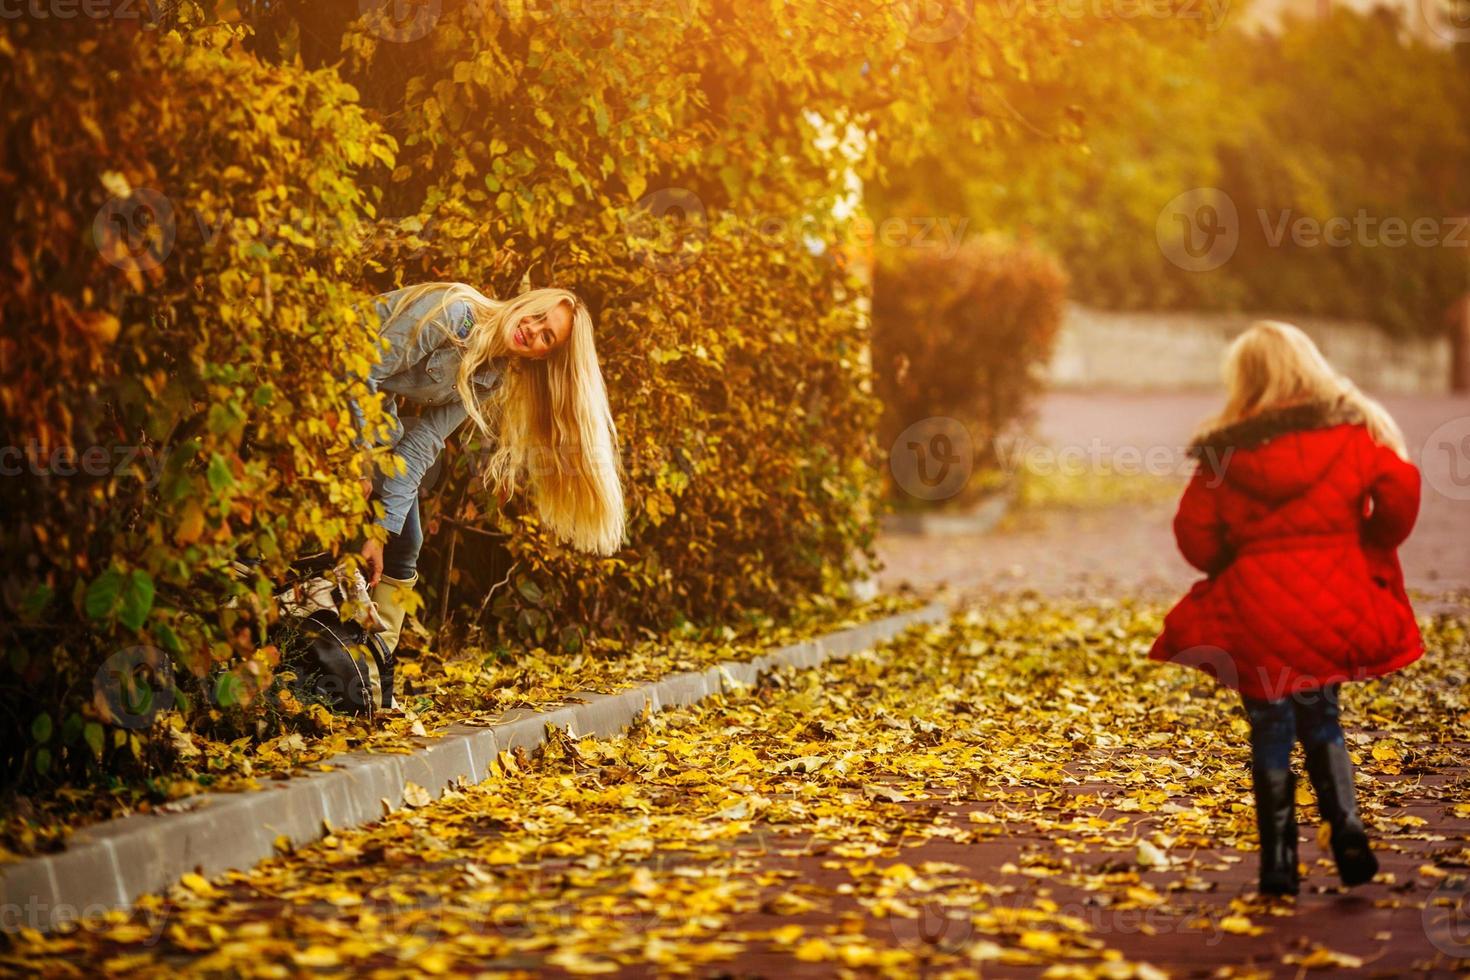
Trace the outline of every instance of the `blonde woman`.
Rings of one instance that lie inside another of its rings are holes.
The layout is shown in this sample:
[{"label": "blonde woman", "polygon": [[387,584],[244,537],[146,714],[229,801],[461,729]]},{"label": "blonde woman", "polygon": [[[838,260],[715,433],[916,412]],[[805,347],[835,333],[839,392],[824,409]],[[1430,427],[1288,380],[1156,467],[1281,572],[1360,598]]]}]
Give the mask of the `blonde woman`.
[{"label": "blonde woman", "polygon": [[[360,549],[385,631],[379,636],[390,658],[401,634],[408,596],[418,580],[416,562],[423,540],[418,503],[419,487],[451,435],[469,420],[494,446],[482,480],[504,499],[524,485],[543,524],[560,539],[581,550],[603,555],[615,553],[623,540],[625,515],[616,432],[594,344],[592,318],[584,303],[572,292],[554,288],[534,289],[500,302],[460,282],[415,285],[380,295],[374,301],[381,356],[366,378],[368,389],[386,394],[392,432],[377,433],[376,444],[391,443],[401,466],[388,476],[375,471],[369,491],[382,502],[381,526],[388,532],[386,545],[371,536]],[[399,420],[399,401],[420,406],[418,416]]]},{"label": "blonde woman", "polygon": [[1321,815],[1331,829],[1331,845],[1341,881],[1351,886],[1372,880],[1378,867],[1360,818],[1339,713],[1338,693],[1341,683],[1383,675],[1408,665],[1422,654],[1422,643],[1395,552],[1414,526],[1420,500],[1420,475],[1408,458],[1400,430],[1385,410],[1332,368],[1309,338],[1294,325],[1259,321],[1233,342],[1225,358],[1226,407],[1190,447],[1202,464],[1184,493],[1173,527],[1185,558],[1207,575],[1168,615],[1150,656],[1205,669],[1242,695],[1251,730],[1253,782],[1260,839],[1260,892],[1293,895],[1299,890],[1298,839],[1291,754],[1300,739]]}]

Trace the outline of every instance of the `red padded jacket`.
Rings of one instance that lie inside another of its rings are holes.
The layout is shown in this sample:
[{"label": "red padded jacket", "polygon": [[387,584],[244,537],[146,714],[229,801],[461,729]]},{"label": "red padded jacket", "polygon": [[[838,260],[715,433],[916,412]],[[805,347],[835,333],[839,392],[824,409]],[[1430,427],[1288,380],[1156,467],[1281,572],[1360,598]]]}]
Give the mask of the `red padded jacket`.
[{"label": "red padded jacket", "polygon": [[1206,574],[1166,617],[1164,633],[1153,643],[1150,658],[1203,668],[1226,685],[1256,698],[1279,698],[1303,690],[1385,674],[1415,661],[1423,649],[1395,549],[1409,535],[1420,506],[1420,476],[1416,467],[1374,441],[1357,415],[1344,405],[1312,403],[1267,411],[1203,437],[1190,447],[1199,464],[1183,496],[1173,526],[1183,557]]}]

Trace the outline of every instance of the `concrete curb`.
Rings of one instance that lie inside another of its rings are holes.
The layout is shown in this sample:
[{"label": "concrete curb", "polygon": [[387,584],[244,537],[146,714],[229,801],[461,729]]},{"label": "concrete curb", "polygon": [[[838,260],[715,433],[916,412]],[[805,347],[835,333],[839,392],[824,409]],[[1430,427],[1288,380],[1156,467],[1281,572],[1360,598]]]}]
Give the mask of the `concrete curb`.
[{"label": "concrete curb", "polygon": [[754,684],[762,672],[782,665],[805,669],[870,648],[914,625],[944,621],[950,610],[937,603],[771,651],[748,662],[726,661],[700,671],[682,672],[614,694],[587,694],[585,702],[541,711],[516,709],[488,727],[457,725],[411,754],[350,753],[330,758],[335,770],[271,782],[259,792],[199,794],[188,811],[128,816],[76,831],[65,851],[0,866],[0,931],[12,932],[24,927],[48,930],[115,908],[126,908],[141,895],[165,889],[189,871],[208,875],[249,867],[275,853],[275,843],[283,834],[295,847],[319,840],[327,831],[367,824],[402,806],[405,786],[414,782],[435,798],[462,779],[477,783],[489,776],[498,753],[518,747],[529,750],[544,744],[551,729],[569,730],[578,736],[608,737],[624,729],[647,709],[653,712],[694,703],[703,698]]}]

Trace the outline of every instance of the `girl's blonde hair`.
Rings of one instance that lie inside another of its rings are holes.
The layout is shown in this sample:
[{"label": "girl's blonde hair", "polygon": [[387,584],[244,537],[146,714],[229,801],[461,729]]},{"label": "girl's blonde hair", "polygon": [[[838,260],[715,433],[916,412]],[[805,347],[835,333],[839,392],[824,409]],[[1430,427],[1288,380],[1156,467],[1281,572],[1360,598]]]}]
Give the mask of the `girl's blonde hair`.
[{"label": "girl's blonde hair", "polygon": [[[505,301],[493,299],[464,283],[425,283],[401,291],[388,320],[427,293],[442,290],[442,302],[414,326],[414,336],[458,299],[468,304],[474,324],[467,337],[448,334],[463,351],[455,387],[474,425],[495,444],[483,477],[484,484],[508,496],[525,481],[542,522],[557,537],[581,550],[610,556],[621,546],[626,528],[617,434],[596,352],[590,311],[574,293],[560,288],[531,289]],[[571,330],[567,341],[543,359],[509,356],[504,327],[527,316],[545,316],[564,303],[571,308]],[[471,379],[494,358],[501,358],[502,380],[490,396],[481,402]]]},{"label": "girl's blonde hair", "polygon": [[1331,366],[1308,335],[1294,325],[1277,321],[1257,321],[1232,342],[1225,355],[1223,374],[1228,396],[1224,410],[1206,426],[1211,429],[1231,425],[1262,410],[1312,402],[1324,402],[1345,406],[1360,415],[1374,440],[1407,459],[1407,451],[1401,430],[1381,404],[1364,394],[1352,381]]}]

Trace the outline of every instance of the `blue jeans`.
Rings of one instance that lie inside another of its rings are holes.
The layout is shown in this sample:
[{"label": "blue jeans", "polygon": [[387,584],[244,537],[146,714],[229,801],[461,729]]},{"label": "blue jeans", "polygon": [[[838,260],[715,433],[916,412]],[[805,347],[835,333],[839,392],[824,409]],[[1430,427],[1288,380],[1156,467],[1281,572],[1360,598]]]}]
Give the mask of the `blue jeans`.
[{"label": "blue jeans", "polygon": [[1308,751],[1317,746],[1345,743],[1340,722],[1339,686],[1335,684],[1280,699],[1268,700],[1243,697],[1244,706],[1250,721],[1253,768],[1257,771],[1290,768],[1293,745],[1298,739]]},{"label": "blue jeans", "polygon": [[418,500],[415,496],[400,532],[390,535],[384,547],[383,560],[383,575],[399,580],[409,580],[415,575],[417,559],[423,543],[423,534]]}]

